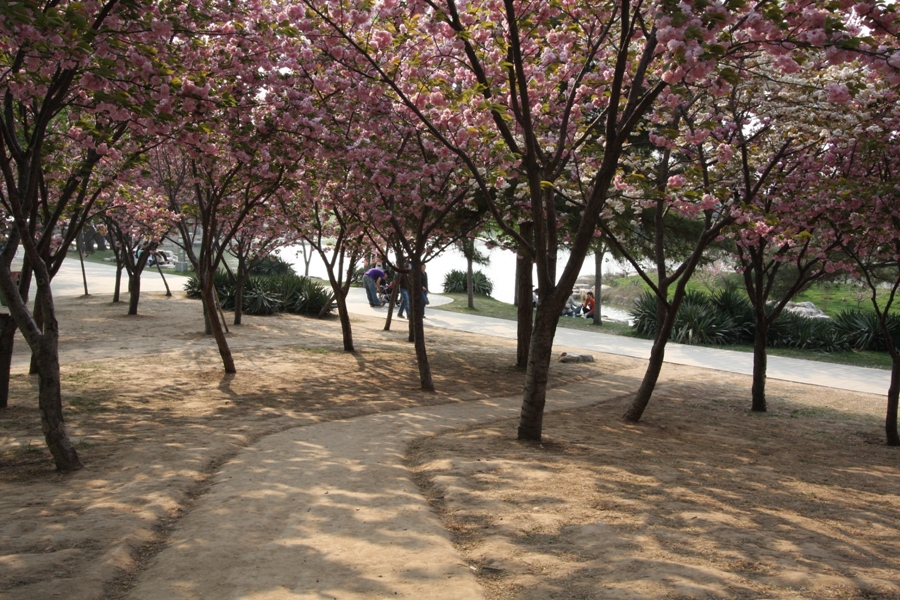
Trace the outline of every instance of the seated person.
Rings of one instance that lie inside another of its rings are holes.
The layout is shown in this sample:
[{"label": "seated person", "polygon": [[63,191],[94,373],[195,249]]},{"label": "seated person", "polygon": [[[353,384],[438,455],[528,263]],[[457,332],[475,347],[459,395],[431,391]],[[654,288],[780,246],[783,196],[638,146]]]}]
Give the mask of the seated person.
[{"label": "seated person", "polygon": [[562,316],[575,316],[579,314],[581,307],[573,300],[573,296],[570,296],[565,305],[561,313]]},{"label": "seated person", "polygon": [[581,312],[583,313],[585,318],[593,318],[594,315],[595,299],[593,292],[588,291],[585,299],[583,304],[581,308]]}]

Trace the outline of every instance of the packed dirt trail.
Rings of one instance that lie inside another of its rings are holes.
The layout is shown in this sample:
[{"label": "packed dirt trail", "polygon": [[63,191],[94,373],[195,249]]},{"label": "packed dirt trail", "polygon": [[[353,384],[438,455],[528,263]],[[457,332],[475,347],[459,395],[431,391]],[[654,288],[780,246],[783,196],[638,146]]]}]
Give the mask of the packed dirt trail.
[{"label": "packed dirt trail", "polygon": [[[144,600],[224,598],[337,598],[344,599],[384,597],[470,599],[483,597],[472,571],[452,545],[447,533],[409,476],[404,460],[406,445],[415,438],[515,416],[521,398],[510,398],[425,407],[297,428],[265,438],[225,465],[216,477],[209,492],[180,523],[169,544],[140,577],[129,598]],[[552,391],[549,400],[554,409],[569,409],[603,400],[597,396],[597,380]],[[620,394],[632,377],[620,377],[601,388],[609,395]]]}]

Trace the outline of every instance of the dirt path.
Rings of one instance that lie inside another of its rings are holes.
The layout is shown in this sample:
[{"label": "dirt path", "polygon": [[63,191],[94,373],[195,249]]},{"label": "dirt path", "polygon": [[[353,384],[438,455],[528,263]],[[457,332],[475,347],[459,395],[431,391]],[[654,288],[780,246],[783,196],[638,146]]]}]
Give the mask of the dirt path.
[{"label": "dirt path", "polygon": [[771,384],[771,413],[748,415],[748,377],[695,368],[668,366],[644,422],[627,426],[618,418],[646,365],[643,360],[599,354],[594,364],[554,364],[544,445],[516,443],[514,431],[523,376],[513,368],[514,343],[482,335],[436,330],[427,332],[438,394],[419,393],[413,351],[404,331],[383,331],[380,318],[353,317],[358,353],[341,353],[338,323],[294,317],[249,318],[228,337],[240,372],[224,377],[213,342],[202,334],[199,304],[147,295],[138,319],[102,298],[61,299],[66,418],[87,469],[67,477],[55,474],[41,441],[34,382],[26,373],[27,356],[16,357],[12,404],[0,417],[0,599],[193,598],[551,598],[900,598],[900,557],[897,453],[881,444],[882,397],[794,384]]}]

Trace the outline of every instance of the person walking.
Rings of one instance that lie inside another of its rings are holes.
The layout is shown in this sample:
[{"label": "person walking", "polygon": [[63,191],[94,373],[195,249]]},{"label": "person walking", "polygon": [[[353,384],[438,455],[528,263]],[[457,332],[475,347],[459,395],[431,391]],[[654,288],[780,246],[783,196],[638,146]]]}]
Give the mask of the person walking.
[{"label": "person walking", "polygon": [[[398,318],[408,318],[409,314],[409,279],[407,274],[406,265],[402,265],[399,269],[394,281],[399,287],[400,300],[397,314]],[[407,317],[404,317],[404,312],[406,313]]]},{"label": "person walking", "polygon": [[378,297],[378,286],[385,281],[386,275],[385,271],[376,266],[371,268],[364,273],[362,280],[371,307],[381,307],[382,304]]}]

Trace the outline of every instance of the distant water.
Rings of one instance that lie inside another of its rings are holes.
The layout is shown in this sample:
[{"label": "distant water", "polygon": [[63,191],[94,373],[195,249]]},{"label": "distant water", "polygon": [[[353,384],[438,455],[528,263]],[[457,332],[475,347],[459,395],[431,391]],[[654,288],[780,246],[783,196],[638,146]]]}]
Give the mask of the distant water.
[{"label": "distant water", "polygon": [[[513,304],[515,296],[515,282],[516,256],[514,252],[497,248],[488,251],[483,245],[480,250],[491,257],[488,265],[474,265],[475,270],[481,270],[493,283],[492,297],[500,301]],[[431,291],[438,293],[442,292],[445,275],[453,270],[466,271],[466,260],[463,254],[454,247],[447,250],[427,263],[427,270]],[[286,248],[280,254],[281,258],[293,265],[296,272],[302,274],[305,267],[300,246]],[[309,269],[310,276],[327,279],[327,270],[315,251]],[[627,311],[603,306],[602,311],[604,316],[613,320],[626,322],[630,316]],[[588,255],[579,275],[594,277],[594,262],[593,255]],[[604,262],[604,274],[614,270],[617,264],[608,257]],[[561,254],[556,270],[561,273],[569,254]]]}]

